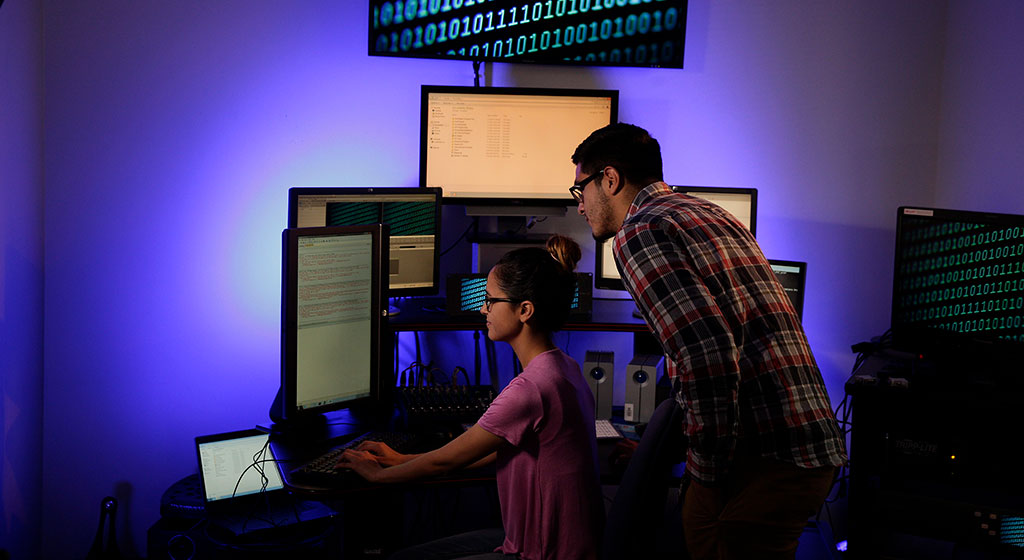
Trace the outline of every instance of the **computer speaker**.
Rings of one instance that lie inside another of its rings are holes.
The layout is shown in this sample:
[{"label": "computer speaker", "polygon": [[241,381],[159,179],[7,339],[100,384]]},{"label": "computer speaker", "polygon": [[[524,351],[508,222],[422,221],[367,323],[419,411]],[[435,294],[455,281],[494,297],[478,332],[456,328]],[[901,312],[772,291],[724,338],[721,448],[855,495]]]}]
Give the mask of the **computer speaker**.
[{"label": "computer speaker", "polygon": [[583,373],[594,396],[595,404],[595,419],[610,419],[612,415],[612,404],[614,381],[614,352],[587,351],[583,369]]},{"label": "computer speaker", "polygon": [[664,374],[664,355],[637,354],[629,364],[626,371],[626,377],[625,398],[623,414],[624,420],[628,422],[649,422],[656,406],[656,386],[658,379]]}]

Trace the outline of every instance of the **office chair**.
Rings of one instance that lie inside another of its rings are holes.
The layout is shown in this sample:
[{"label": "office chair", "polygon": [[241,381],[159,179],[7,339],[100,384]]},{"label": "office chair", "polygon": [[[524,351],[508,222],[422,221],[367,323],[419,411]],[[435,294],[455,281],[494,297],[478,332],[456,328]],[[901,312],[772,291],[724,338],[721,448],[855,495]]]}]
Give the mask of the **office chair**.
[{"label": "office chair", "polygon": [[683,410],[670,398],[658,405],[641,437],[639,444],[629,461],[607,515],[602,550],[602,560],[620,560],[667,558],[679,559],[688,557],[683,536],[681,513],[682,496],[677,500],[668,500],[669,490],[675,484],[671,480],[672,466],[684,460],[687,443],[682,431]]}]

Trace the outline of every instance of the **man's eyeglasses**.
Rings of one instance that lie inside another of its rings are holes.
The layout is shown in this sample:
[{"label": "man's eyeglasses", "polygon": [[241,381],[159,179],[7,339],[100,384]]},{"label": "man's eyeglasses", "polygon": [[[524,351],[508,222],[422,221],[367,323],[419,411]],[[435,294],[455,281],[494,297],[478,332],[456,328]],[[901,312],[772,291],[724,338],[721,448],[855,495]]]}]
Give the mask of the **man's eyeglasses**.
[{"label": "man's eyeglasses", "polygon": [[484,302],[484,307],[487,313],[490,313],[492,304],[496,303],[505,302],[513,304],[520,303],[518,300],[507,298],[493,298],[485,295]]},{"label": "man's eyeglasses", "polygon": [[583,191],[588,183],[589,183],[602,175],[607,167],[606,167],[592,174],[573,186],[569,187],[569,191],[576,203],[581,205],[583,202]]}]

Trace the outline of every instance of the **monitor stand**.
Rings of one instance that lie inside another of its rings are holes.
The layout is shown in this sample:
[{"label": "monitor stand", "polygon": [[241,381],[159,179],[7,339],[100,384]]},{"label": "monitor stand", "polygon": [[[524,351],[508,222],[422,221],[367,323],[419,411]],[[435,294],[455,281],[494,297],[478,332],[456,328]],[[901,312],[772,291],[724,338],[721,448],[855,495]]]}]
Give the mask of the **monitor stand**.
[{"label": "monitor stand", "polygon": [[283,391],[279,389],[271,406],[269,415],[272,421],[271,432],[277,435],[290,438],[314,440],[323,439],[327,426],[326,418],[323,414],[305,415],[296,418],[285,418],[283,414]]}]

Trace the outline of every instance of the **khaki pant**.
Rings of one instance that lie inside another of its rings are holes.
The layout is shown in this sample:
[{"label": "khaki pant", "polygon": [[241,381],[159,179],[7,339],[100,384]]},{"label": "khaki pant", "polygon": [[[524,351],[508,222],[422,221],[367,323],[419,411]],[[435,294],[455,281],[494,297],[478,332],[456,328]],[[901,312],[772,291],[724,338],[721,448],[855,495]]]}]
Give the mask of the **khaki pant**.
[{"label": "khaki pant", "polygon": [[707,488],[694,481],[689,484],[683,506],[683,527],[692,560],[773,559],[794,559],[799,539],[810,517],[816,513],[829,493],[835,472],[835,467],[805,468],[771,459],[751,458],[738,461],[731,476],[721,487]]}]

